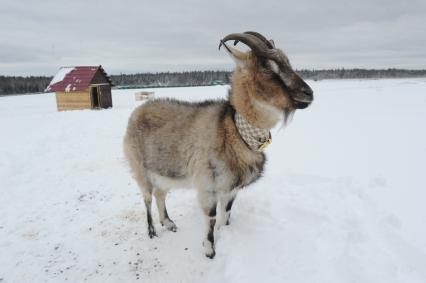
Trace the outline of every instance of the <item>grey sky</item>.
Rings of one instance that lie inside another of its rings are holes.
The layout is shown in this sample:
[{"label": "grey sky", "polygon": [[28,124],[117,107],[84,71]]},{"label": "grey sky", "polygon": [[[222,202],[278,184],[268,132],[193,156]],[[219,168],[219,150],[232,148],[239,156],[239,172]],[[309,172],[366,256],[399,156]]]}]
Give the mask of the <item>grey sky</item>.
[{"label": "grey sky", "polygon": [[209,1],[89,1],[75,0],[71,1],[49,0],[39,1],[17,0],[0,0],[0,75],[53,75],[60,66],[102,64],[109,74],[144,72],[217,69],[231,69],[233,64],[224,51],[217,51],[219,39],[229,33],[250,30],[258,31],[275,40],[276,44],[286,52],[295,68],[307,68],[311,69],[344,67],[385,68],[391,67],[412,68],[426,68],[426,0],[353,0],[309,1],[305,0],[289,1],[227,1],[223,0]]}]

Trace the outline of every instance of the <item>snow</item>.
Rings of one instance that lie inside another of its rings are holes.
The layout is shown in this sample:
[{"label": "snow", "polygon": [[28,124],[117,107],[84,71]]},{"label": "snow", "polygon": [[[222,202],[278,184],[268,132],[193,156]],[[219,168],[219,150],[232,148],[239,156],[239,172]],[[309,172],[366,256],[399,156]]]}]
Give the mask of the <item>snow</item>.
[{"label": "snow", "polygon": [[56,84],[56,83],[60,82],[64,79],[66,75],[75,69],[74,67],[61,67],[54,77],[53,78],[49,85],[47,86],[46,91],[49,91],[52,85]]},{"label": "snow", "polygon": [[70,92],[72,84],[68,84],[65,89],[65,92]]},{"label": "snow", "polygon": [[[159,226],[155,210],[155,222],[159,237],[150,241],[146,232],[145,215],[141,196],[123,158],[121,142],[131,110],[141,103],[134,100],[135,90],[113,90],[113,108],[109,110],[56,112],[54,93],[0,98],[0,127],[2,131],[0,142],[0,282],[7,282],[232,282],[426,282],[426,198],[425,185],[426,135],[424,129],[426,118],[426,79],[397,79],[391,80],[350,80],[309,82],[315,92],[315,101],[311,108],[297,112],[290,126],[284,129],[279,127],[273,131],[273,142],[267,149],[268,161],[263,178],[239,194],[232,212],[231,225],[221,228],[217,234],[216,258],[212,260],[205,257],[201,245],[205,229],[202,215],[193,190],[173,190],[168,197],[169,214],[179,227],[175,234]],[[174,97],[179,99],[196,100],[226,96],[227,86],[153,89],[156,97]]]}]

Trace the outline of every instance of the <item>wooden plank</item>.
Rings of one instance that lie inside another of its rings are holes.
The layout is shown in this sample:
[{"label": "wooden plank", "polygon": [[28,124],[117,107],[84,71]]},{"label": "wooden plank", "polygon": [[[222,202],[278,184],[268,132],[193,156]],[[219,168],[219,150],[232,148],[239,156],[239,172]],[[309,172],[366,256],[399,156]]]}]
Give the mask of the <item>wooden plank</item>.
[{"label": "wooden plank", "polygon": [[92,107],[91,106],[90,102],[84,101],[63,101],[57,104],[60,105],[68,105],[66,104],[73,105],[84,105],[88,106]]},{"label": "wooden plank", "polygon": [[58,111],[71,110],[76,110],[91,109],[91,107],[89,107],[86,105],[59,105],[58,107]]},{"label": "wooden plank", "polygon": [[85,97],[71,97],[67,98],[61,98],[57,101],[60,103],[67,102],[79,102],[90,103],[90,99],[88,99]]},{"label": "wooden plank", "polygon": [[59,103],[58,106],[63,107],[69,106],[72,107],[87,107],[91,108],[91,105],[87,103],[74,102],[70,102],[68,103]]},{"label": "wooden plank", "polygon": [[91,109],[91,105],[87,104],[77,103],[61,103],[63,104],[58,104],[57,107],[60,108],[67,108],[65,107],[74,108],[79,107],[84,108],[82,107],[89,109]]}]

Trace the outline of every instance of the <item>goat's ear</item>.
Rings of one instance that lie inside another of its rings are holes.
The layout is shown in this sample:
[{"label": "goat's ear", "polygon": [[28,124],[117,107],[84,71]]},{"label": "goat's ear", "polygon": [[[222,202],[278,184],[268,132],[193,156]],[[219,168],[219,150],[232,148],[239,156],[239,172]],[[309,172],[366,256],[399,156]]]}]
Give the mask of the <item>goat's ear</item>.
[{"label": "goat's ear", "polygon": [[245,67],[249,58],[248,53],[243,52],[231,47],[228,45],[224,44],[225,48],[225,49],[232,59],[236,62],[237,66],[241,67]]}]

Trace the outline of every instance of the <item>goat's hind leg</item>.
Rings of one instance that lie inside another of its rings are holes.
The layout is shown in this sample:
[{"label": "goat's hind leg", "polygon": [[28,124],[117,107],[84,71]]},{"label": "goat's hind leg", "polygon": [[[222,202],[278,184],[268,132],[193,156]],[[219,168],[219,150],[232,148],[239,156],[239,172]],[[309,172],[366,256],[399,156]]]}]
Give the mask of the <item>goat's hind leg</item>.
[{"label": "goat's hind leg", "polygon": [[232,206],[234,202],[236,197],[236,193],[230,192],[220,197],[221,217],[222,219],[221,224],[230,225],[230,217]]},{"label": "goat's hind leg", "polygon": [[154,188],[154,195],[156,199],[156,202],[159,214],[160,221],[161,225],[166,227],[169,230],[175,232],[177,231],[177,227],[173,221],[169,218],[166,207],[165,201],[167,193],[167,191],[164,191],[160,189],[156,188],[155,190]]},{"label": "goat's hind leg", "polygon": [[152,183],[148,180],[146,178],[142,172],[137,172],[139,173],[135,174],[135,178],[138,184],[143,196],[146,209],[147,218],[148,232],[149,237],[152,238],[157,235],[153,224],[151,208],[152,200],[153,187]]}]

